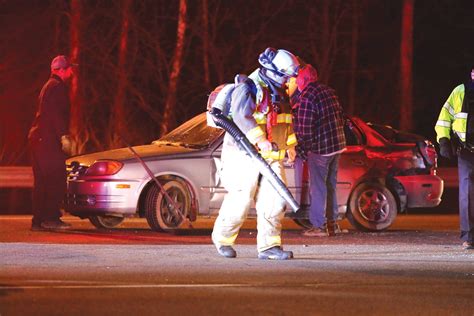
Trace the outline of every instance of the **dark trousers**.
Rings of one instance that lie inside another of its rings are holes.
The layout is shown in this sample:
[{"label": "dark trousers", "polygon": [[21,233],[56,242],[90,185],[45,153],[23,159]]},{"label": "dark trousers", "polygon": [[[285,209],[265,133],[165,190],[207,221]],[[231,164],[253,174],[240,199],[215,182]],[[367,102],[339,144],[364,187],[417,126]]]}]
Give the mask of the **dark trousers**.
[{"label": "dark trousers", "polygon": [[[310,209],[309,218],[313,227],[324,228],[326,221],[336,221],[338,217],[338,206],[336,192],[338,166],[340,154],[325,156],[312,153],[308,153],[307,166],[309,172],[310,192]],[[295,182],[301,187],[303,170],[303,160],[297,159],[295,166]]]},{"label": "dark trousers", "polygon": [[459,191],[459,206],[461,239],[464,241],[474,242],[474,153],[464,149],[460,149],[458,156]]},{"label": "dark trousers", "polygon": [[44,221],[49,220],[55,220],[60,218],[62,214],[60,210],[66,189],[66,184],[65,155],[57,144],[47,144],[44,140],[40,139],[34,141],[30,141],[30,148],[34,178],[33,201],[33,224],[39,224]]}]

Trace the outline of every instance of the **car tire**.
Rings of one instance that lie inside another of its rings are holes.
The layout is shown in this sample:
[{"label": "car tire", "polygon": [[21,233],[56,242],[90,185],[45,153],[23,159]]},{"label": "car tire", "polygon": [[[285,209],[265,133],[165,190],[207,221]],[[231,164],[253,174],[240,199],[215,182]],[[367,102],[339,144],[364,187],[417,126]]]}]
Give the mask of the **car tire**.
[{"label": "car tire", "polygon": [[99,215],[97,216],[91,216],[90,215],[89,220],[96,228],[101,229],[111,229],[116,227],[121,224],[124,220],[124,218],[122,217],[103,215]]},{"label": "car tire", "polygon": [[365,231],[382,231],[391,226],[397,216],[398,210],[397,203],[394,196],[388,188],[381,184],[376,182],[365,182],[358,185],[351,194],[349,201],[349,208],[347,212],[347,217],[350,223],[357,229]]},{"label": "car tire", "polygon": [[[145,216],[150,227],[156,231],[172,231],[178,228],[184,220],[177,212],[175,212],[173,204],[169,202],[165,196],[155,184],[149,190],[147,194]],[[185,184],[179,181],[172,180],[163,184],[163,188],[180,209],[183,215],[187,218],[191,205],[191,195]]]}]

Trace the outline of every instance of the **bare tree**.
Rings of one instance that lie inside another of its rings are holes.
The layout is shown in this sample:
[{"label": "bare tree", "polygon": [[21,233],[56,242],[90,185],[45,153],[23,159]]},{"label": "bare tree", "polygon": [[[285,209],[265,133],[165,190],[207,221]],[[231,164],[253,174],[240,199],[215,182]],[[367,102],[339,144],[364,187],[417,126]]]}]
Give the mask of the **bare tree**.
[{"label": "bare tree", "polygon": [[[71,84],[71,108],[70,131],[72,137],[74,141],[72,151],[73,154],[77,154],[83,151],[84,145],[87,141],[84,136],[86,133],[83,122],[84,118],[83,102],[82,102],[79,88],[80,76],[80,68],[75,68],[75,76],[73,76]],[[70,58],[75,62],[79,59],[80,47],[80,34],[82,27],[81,23],[82,15],[82,5],[80,0],[71,0],[70,17]]]},{"label": "bare tree", "polygon": [[163,121],[161,125],[161,135],[165,134],[175,123],[175,119],[174,110],[176,102],[176,94],[178,82],[181,70],[184,47],[185,33],[187,26],[186,14],[187,10],[187,0],[180,0],[179,11],[179,15],[177,27],[177,34],[175,50],[173,56],[172,67],[170,71],[169,86],[165,106],[163,112]]},{"label": "bare tree", "polygon": [[125,97],[127,81],[127,69],[126,69],[128,45],[129,39],[130,15],[131,0],[124,0],[122,6],[122,18],[119,47],[117,72],[118,78],[117,88],[113,105],[109,119],[109,127],[110,135],[109,146],[112,148],[120,147],[123,143],[120,135],[127,131],[127,108],[125,104]]},{"label": "bare tree", "polygon": [[404,130],[412,130],[413,126],[413,115],[412,92],[412,74],[413,52],[413,26],[414,4],[414,0],[403,0],[402,14],[400,56],[400,83],[401,87],[400,108],[400,128]]},{"label": "bare tree", "polygon": [[356,92],[358,60],[359,29],[360,2],[359,0],[352,0],[352,28],[351,37],[350,60],[350,74],[349,91],[348,102],[346,108],[347,113],[352,114],[354,113],[355,106],[356,100]]},{"label": "bare tree", "polygon": [[344,34],[341,29],[344,22],[352,16],[348,14],[351,8],[351,2],[339,0],[334,1],[318,1],[317,4],[308,8],[308,23],[307,30],[314,30],[306,36],[309,46],[312,61],[317,63],[320,79],[324,82],[329,82],[334,69],[334,64],[338,61],[338,57],[342,52],[346,51],[346,42],[351,43],[350,39],[343,41]]},{"label": "bare tree", "polygon": [[204,77],[204,81],[205,85],[208,90],[211,88],[210,83],[209,57],[209,31],[208,4],[208,0],[203,0],[201,5],[202,15],[202,38],[203,54],[202,52],[203,59]]}]

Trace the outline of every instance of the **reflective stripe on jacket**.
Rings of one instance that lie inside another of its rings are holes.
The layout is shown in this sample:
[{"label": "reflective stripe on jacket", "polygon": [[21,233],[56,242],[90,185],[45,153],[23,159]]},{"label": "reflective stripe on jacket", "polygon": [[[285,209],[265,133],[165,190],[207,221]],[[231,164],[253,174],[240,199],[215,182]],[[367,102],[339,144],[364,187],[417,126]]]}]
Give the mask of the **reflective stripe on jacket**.
[{"label": "reflective stripe on jacket", "polygon": [[466,134],[467,120],[468,112],[462,112],[463,103],[465,92],[465,88],[464,83],[456,87],[451,93],[441,110],[435,126],[435,130],[437,135],[437,142],[441,138],[445,137],[449,139],[451,130],[455,133],[461,142],[466,142]]},{"label": "reflective stripe on jacket", "polygon": [[[269,139],[268,130],[268,111],[272,108],[262,102],[270,102],[268,96],[268,88],[258,75],[258,70],[249,76],[254,82],[257,87],[257,95],[252,95],[251,90],[246,83],[242,83],[237,85],[232,94],[231,108],[232,118],[236,125],[241,129],[252,144],[256,144],[263,139]],[[286,150],[295,146],[297,143],[296,137],[293,131],[291,109],[289,103],[280,104],[281,113],[276,116],[276,125],[271,125],[271,142],[275,144],[277,149],[267,152],[260,152],[263,158],[274,160],[282,160],[285,156]],[[234,143],[226,133],[225,144],[235,146],[235,141]],[[260,110],[265,108],[265,111]]]}]

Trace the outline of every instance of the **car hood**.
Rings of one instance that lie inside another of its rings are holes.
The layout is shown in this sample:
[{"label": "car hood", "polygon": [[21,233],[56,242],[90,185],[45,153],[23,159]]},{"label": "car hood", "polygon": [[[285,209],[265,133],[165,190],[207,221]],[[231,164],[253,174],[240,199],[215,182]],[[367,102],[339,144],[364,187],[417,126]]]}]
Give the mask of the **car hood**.
[{"label": "car hood", "polygon": [[[152,157],[169,156],[180,154],[190,154],[201,151],[200,149],[190,148],[173,144],[152,144],[150,145],[133,146],[133,148],[139,156],[145,160]],[[73,161],[76,161],[83,165],[89,166],[97,160],[114,160],[121,161],[135,159],[137,158],[128,147],[116,149],[76,156],[67,159],[66,163],[69,164]]]}]

